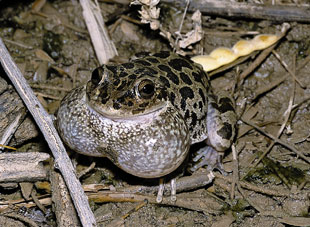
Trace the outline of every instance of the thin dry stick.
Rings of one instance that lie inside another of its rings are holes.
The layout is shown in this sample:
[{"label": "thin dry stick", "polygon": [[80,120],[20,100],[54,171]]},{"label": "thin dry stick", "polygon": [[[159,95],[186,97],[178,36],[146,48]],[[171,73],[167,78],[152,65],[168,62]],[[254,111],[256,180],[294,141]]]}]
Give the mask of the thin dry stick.
[{"label": "thin dry stick", "polygon": [[106,226],[109,227],[123,226],[124,224],[125,219],[130,215],[137,211],[143,207],[148,204],[148,200],[146,198],[145,200],[141,202],[136,206],[130,210],[125,214],[119,217],[118,217]]},{"label": "thin dry stick", "polygon": [[[289,101],[288,107],[284,114],[284,120],[276,136],[277,136],[278,139],[281,135],[289,119],[291,112],[293,108],[293,104],[295,96],[296,83],[294,81],[293,87],[292,94]],[[275,143],[275,141],[272,141],[272,142],[266,150],[253,165],[252,167],[258,166],[257,165],[270,150],[271,150]],[[295,63],[295,60],[294,61]]]},{"label": "thin dry stick", "polygon": [[46,89],[47,89],[59,91],[64,91],[68,92],[72,90],[71,88],[55,87],[56,86],[44,85],[35,84],[31,84],[29,85],[33,88]]},{"label": "thin dry stick", "polygon": [[[259,96],[272,89],[284,82],[287,78],[288,77],[288,73],[287,73],[281,78],[280,78],[266,86],[261,88],[258,88],[255,92],[254,91],[255,95],[252,99],[253,100],[257,99]],[[309,63],[310,59],[310,55],[308,55],[301,63],[297,68],[296,72],[298,72],[294,74],[298,74],[301,69],[302,69]]]},{"label": "thin dry stick", "polygon": [[235,145],[232,145],[233,162],[233,180],[231,186],[230,198],[233,199],[234,199],[235,193],[235,188],[236,184],[239,184],[239,172],[238,163],[237,154],[236,150]]},{"label": "thin dry stick", "polygon": [[39,225],[34,221],[29,218],[22,215],[21,214],[11,213],[9,214],[7,213],[0,216],[2,216],[9,217],[20,221],[25,223],[26,224],[28,225],[26,226],[35,227],[39,227]]},{"label": "thin dry stick", "polygon": [[260,212],[264,210],[258,205],[253,202],[252,201],[249,197],[245,195],[244,191],[240,185],[239,183],[238,186],[238,190],[244,199],[255,209],[259,212],[262,213]]},{"label": "thin dry stick", "polygon": [[2,39],[6,42],[17,46],[27,49],[33,49],[33,47],[26,45],[25,44],[14,41],[7,39]]},{"label": "thin dry stick", "polygon": [[305,89],[306,87],[307,86],[303,85],[302,84],[296,76],[295,73],[292,72],[286,63],[281,57],[275,50],[272,50],[272,52],[276,57],[282,65],[288,72],[293,78],[300,86],[301,87]]},{"label": "thin dry stick", "polygon": [[277,138],[269,133],[265,132],[262,128],[257,126],[251,122],[246,120],[242,118],[241,119],[242,121],[247,124],[251,126],[261,133],[273,140],[277,143],[280,144],[285,147],[289,149],[302,158],[308,163],[310,164],[310,160],[303,154],[299,151],[292,145],[287,142],[283,142],[283,141]]},{"label": "thin dry stick", "polygon": [[50,99],[57,100],[62,100],[62,98],[57,96],[50,95],[39,92],[34,92],[35,95]]},{"label": "thin dry stick", "polygon": [[[290,195],[290,191],[288,190],[277,190],[269,189],[264,187],[260,187],[256,185],[246,182],[240,181],[239,183],[242,188],[243,188],[257,192],[268,195],[273,196],[287,197]],[[230,188],[228,187],[227,186],[227,182],[233,183],[233,179],[231,177],[225,176],[219,173],[217,173],[215,172],[214,174],[216,178],[215,179],[215,184],[218,184],[217,178],[221,179],[225,181],[226,181],[224,185],[225,185],[225,190],[228,190],[229,192]],[[221,185],[220,185],[221,187],[223,186]]]},{"label": "thin dry stick", "polygon": [[[199,9],[202,13],[209,15],[213,15],[222,17],[225,16],[232,18],[242,18],[246,20],[245,18],[258,19],[268,20],[281,22],[286,21],[296,21],[309,23],[310,21],[309,8],[310,10],[309,4],[297,5],[282,5],[278,4],[274,5],[268,4],[251,4],[246,2],[230,1],[208,0],[196,0],[192,2],[189,8],[189,11],[195,11]],[[186,0],[177,0],[178,4],[182,7],[184,7],[186,3]],[[175,0],[163,0],[160,2],[171,3],[175,4]]]},{"label": "thin dry stick", "polygon": [[33,187],[31,194],[31,196],[34,202],[41,211],[42,211],[45,215],[47,211],[46,210],[46,209],[43,204],[41,204],[37,196],[36,195],[36,191]]},{"label": "thin dry stick", "polygon": [[23,110],[17,115],[13,122],[10,123],[3,131],[2,136],[0,139],[0,144],[4,145],[0,147],[0,152],[3,148],[9,148],[5,146],[9,143],[9,142],[12,137],[19,126],[26,116],[27,112]]},{"label": "thin dry stick", "polygon": [[93,2],[89,0],[79,0],[83,10],[83,16],[91,38],[98,60],[100,64],[106,64],[109,60],[111,58],[118,55],[117,51],[113,42],[109,37],[108,32],[101,14],[101,10],[97,1]]},{"label": "thin dry stick", "polygon": [[179,28],[180,29],[176,32],[174,33],[178,36],[177,37],[175,41],[175,47],[173,48],[176,48],[179,40],[181,37],[181,32],[185,18],[189,5],[191,0],[186,0],[186,7],[185,7],[181,22]]},{"label": "thin dry stick", "polygon": [[55,167],[59,169],[63,176],[69,190],[71,196],[76,208],[83,226],[89,226],[91,227],[96,226],[95,218],[90,208],[87,198],[84,193],[83,189],[75,174],[75,171],[63,145],[53,124],[51,117],[46,112],[36,97],[25,79],[17,66],[14,62],[0,37],[0,59],[2,66],[24,102],[31,113],[42,132],[52,152],[55,159]]}]

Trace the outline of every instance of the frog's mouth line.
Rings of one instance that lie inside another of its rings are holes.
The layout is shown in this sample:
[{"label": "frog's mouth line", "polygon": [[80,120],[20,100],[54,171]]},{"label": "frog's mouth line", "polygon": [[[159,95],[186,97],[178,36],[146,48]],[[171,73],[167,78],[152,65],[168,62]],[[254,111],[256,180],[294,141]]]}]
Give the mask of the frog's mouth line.
[{"label": "frog's mouth line", "polygon": [[98,113],[103,117],[110,120],[120,122],[128,121],[141,122],[149,122],[156,118],[160,113],[164,112],[166,108],[163,106],[149,112],[132,116],[118,116],[109,114],[104,112],[99,111],[95,110],[97,109],[91,108]]},{"label": "frog's mouth line", "polygon": [[130,121],[134,122],[147,123],[151,122],[160,114],[166,111],[167,107],[165,106],[168,106],[164,104],[149,112],[140,114],[139,114],[132,116],[120,116],[115,114],[113,115],[110,113],[105,112],[101,111],[98,110],[91,105],[88,105],[88,108],[93,112],[100,115],[101,117],[106,119],[109,120],[117,122],[130,122]]}]

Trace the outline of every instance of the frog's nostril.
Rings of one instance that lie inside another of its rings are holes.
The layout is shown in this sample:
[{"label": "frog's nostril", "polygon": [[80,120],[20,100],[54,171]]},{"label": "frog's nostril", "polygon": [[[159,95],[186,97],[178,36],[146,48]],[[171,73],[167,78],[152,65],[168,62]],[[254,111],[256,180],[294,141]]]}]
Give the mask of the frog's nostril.
[{"label": "frog's nostril", "polygon": [[105,67],[107,66],[103,66],[96,68],[92,73],[91,82],[95,85],[100,85],[107,79],[110,74],[111,76],[111,73],[108,68]]},{"label": "frog's nostril", "polygon": [[102,67],[100,67],[96,68],[94,71],[93,69],[91,80],[93,84],[99,84],[102,79],[103,79],[104,71]]}]

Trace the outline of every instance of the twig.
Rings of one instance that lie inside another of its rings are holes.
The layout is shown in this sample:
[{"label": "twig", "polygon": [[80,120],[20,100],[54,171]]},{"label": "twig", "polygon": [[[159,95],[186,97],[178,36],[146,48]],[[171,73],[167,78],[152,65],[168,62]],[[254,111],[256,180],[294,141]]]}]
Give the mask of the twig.
[{"label": "twig", "polygon": [[[50,176],[51,188],[53,205],[55,213],[57,226],[80,226],[78,217],[75,209],[71,199],[68,192],[68,188],[67,188],[63,179],[61,175],[52,168],[50,168]],[[53,164],[52,161],[51,164]]]},{"label": "twig", "polygon": [[3,216],[15,219],[25,223],[26,224],[31,227],[39,227],[36,223],[35,221],[31,220],[31,219],[19,214],[14,213],[10,214],[6,213],[8,214],[4,214],[1,216]]},{"label": "twig", "polygon": [[145,200],[141,202],[136,206],[132,209],[130,210],[125,214],[119,217],[118,217],[106,226],[109,227],[123,226],[125,220],[128,216],[137,211],[149,203],[148,202],[145,198]]},{"label": "twig", "polygon": [[0,58],[2,66],[29,110],[33,116],[37,124],[41,130],[52,152],[55,159],[55,167],[59,169],[63,176],[67,185],[83,226],[89,226],[91,227],[96,226],[95,218],[90,208],[87,198],[84,193],[81,185],[77,178],[76,178],[74,169],[61,140],[58,135],[51,118],[46,112],[32,91],[27,82],[12,59],[3,42],[0,38]]},{"label": "twig", "polygon": [[184,10],[181,22],[179,26],[179,28],[177,32],[174,33],[177,35],[175,42],[174,47],[176,49],[178,42],[181,37],[181,32],[183,25],[187,12],[189,5],[191,0],[186,0],[186,6]]},{"label": "twig", "polygon": [[30,181],[30,182],[47,179],[47,172],[44,168],[41,162],[49,158],[50,154],[35,152],[20,153],[15,152],[13,153],[4,153],[0,154],[0,182],[23,182]]},{"label": "twig", "polygon": [[234,143],[232,146],[233,162],[233,180],[231,186],[230,198],[233,199],[234,199],[235,195],[235,189],[236,183],[238,186],[239,182],[239,173],[238,162],[236,149]]},{"label": "twig", "polygon": [[[276,136],[277,136],[278,139],[281,135],[289,119],[291,112],[293,108],[293,104],[295,96],[295,88],[296,90],[295,81],[294,83],[292,93],[292,94],[289,101],[288,107],[284,114],[284,120]],[[275,143],[275,141],[272,141],[272,142],[264,152],[259,158],[256,162],[256,163],[251,166],[253,167],[257,166],[257,165],[270,150],[271,150]],[[245,177],[247,175],[246,173]],[[294,61],[295,63],[295,58]]]},{"label": "twig", "polygon": [[90,166],[77,174],[77,176],[79,179],[89,172],[93,170],[95,168],[96,164],[96,162],[92,162]]},{"label": "twig", "polygon": [[73,89],[69,88],[58,87],[47,85],[35,84],[31,84],[29,85],[33,88],[45,89],[49,89],[59,91],[63,91],[68,92],[72,90]]},{"label": "twig", "polygon": [[308,163],[310,163],[310,160],[303,154],[299,151],[292,145],[287,142],[284,142],[276,137],[266,132],[261,128],[257,126],[251,122],[246,120],[242,118],[241,119],[242,121],[247,124],[251,126],[261,133],[275,141],[276,143],[280,144],[285,147],[289,149],[294,152],[294,153],[298,155]]},{"label": "twig", "polygon": [[26,49],[33,49],[33,47],[25,45],[25,44],[14,41],[8,39],[4,39],[3,38],[4,42],[12,44]]},{"label": "twig", "polygon": [[57,96],[50,95],[39,92],[34,92],[35,95],[50,99],[57,100],[62,100],[62,98]]},{"label": "twig", "polygon": [[250,196],[246,196],[244,191],[240,185],[239,183],[238,185],[238,189],[243,198],[256,210],[261,213],[262,210],[263,212],[263,209],[259,206],[253,202],[252,201],[249,197]]},{"label": "twig", "polygon": [[80,3],[83,9],[83,16],[91,38],[97,57],[100,64],[105,64],[112,58],[118,54],[113,42],[110,39],[105,25],[101,13],[97,0],[95,5],[91,0],[80,0]]},{"label": "twig", "polygon": [[[246,189],[250,190],[264,194],[272,196],[289,197],[290,195],[290,191],[288,190],[278,190],[268,189],[264,187],[260,187],[250,183],[241,181],[239,183],[241,187]],[[230,190],[230,189],[227,184],[227,182],[232,183],[233,181],[233,179],[231,177],[225,176],[219,173],[214,173],[215,177],[215,179],[214,183],[220,185],[220,187],[224,186],[224,185],[221,185],[217,178],[226,181],[225,183],[225,187],[223,188],[228,191]]]},{"label": "twig", "polygon": [[300,86],[300,87],[305,89],[306,87],[307,86],[303,85],[302,84],[296,76],[295,73],[292,72],[286,63],[281,57],[275,50],[272,50],[272,52],[276,57],[282,65],[293,78]]},{"label": "twig", "polygon": [[46,209],[43,204],[41,204],[37,196],[36,195],[36,191],[33,187],[31,194],[31,196],[33,200],[39,209],[45,214],[46,214]]},{"label": "twig", "polygon": [[[210,15],[221,16],[219,17],[242,18],[261,19],[281,22],[288,21],[306,22],[310,22],[309,5],[305,5],[302,7],[287,5],[253,4],[236,2],[212,0],[197,0],[193,1],[189,8],[189,11],[195,11],[198,9],[203,13]],[[177,2],[181,6],[185,8],[186,0],[181,0]],[[162,2],[169,3],[175,3],[175,0],[162,0]]]},{"label": "twig", "polygon": [[[260,88],[259,88],[253,93],[255,94],[253,98],[251,99],[253,100],[257,99],[259,96],[270,90],[271,90],[276,87],[282,83],[287,79],[288,75],[288,73],[286,73],[283,77],[279,78],[275,81],[274,81],[268,85],[264,87]],[[308,55],[300,64],[297,68],[296,73],[294,74],[298,74],[301,69],[302,69],[309,63],[310,59],[310,55]]]},{"label": "twig", "polygon": [[[2,146],[0,147],[0,151],[1,150],[7,145],[14,134],[16,130],[24,119],[26,115],[26,111],[24,110],[22,110],[16,117],[13,122],[9,123],[11,124],[7,126],[3,132],[2,137],[0,139],[0,144],[4,146]],[[6,148],[8,148],[7,146]]]}]

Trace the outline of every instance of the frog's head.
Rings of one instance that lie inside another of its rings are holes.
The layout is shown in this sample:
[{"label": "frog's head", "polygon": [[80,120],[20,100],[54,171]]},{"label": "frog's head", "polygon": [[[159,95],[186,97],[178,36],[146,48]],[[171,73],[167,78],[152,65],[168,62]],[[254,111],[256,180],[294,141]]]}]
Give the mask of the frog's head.
[{"label": "frog's head", "polygon": [[124,118],[143,115],[157,111],[163,108],[167,103],[167,93],[161,81],[158,80],[158,72],[150,67],[146,67],[140,64],[136,64],[131,62],[120,65],[104,65],[95,69],[92,74],[91,80],[87,84],[87,100],[92,108],[101,114],[110,118]]}]

